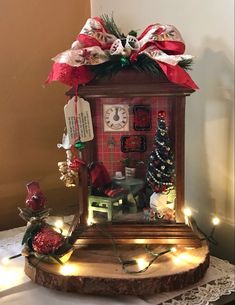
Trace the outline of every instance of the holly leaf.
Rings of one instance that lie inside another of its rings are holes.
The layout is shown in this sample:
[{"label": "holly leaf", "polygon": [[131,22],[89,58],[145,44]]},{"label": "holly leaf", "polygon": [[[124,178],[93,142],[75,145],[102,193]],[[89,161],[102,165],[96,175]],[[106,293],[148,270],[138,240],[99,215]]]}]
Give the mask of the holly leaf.
[{"label": "holly leaf", "polygon": [[26,231],[23,237],[21,245],[22,243],[22,245],[26,244],[31,250],[32,246],[31,242],[33,238],[38,231],[40,231],[41,227],[42,227],[42,223],[34,223],[36,224],[31,224]]}]

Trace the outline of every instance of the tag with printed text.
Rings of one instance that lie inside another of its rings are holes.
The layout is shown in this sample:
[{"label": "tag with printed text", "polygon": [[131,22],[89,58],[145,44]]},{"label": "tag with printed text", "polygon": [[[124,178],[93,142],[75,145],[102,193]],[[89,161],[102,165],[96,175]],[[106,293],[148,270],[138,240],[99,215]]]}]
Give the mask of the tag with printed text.
[{"label": "tag with printed text", "polygon": [[86,142],[92,140],[94,137],[93,127],[92,122],[90,106],[89,102],[88,102],[82,98],[78,97],[77,100],[77,115],[78,131],[76,127],[75,112],[75,97],[73,97],[73,98],[69,100],[68,104],[64,107],[65,119],[67,130],[68,135],[70,143],[73,144],[77,141],[79,140],[82,142]]}]

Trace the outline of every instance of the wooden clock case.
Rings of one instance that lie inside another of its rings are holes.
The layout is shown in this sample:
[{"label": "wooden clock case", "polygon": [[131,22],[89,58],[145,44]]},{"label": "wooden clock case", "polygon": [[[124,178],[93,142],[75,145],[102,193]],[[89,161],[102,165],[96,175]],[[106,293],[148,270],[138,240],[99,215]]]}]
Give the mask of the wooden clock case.
[{"label": "wooden clock case", "polygon": [[[171,124],[172,136],[172,141],[174,148],[175,156],[176,186],[176,206],[175,210],[176,216],[176,222],[160,224],[154,223],[109,223],[105,224],[105,228],[112,236],[117,243],[124,244],[140,243],[147,244],[172,244],[188,246],[200,246],[201,242],[193,228],[184,223],[185,218],[183,213],[184,203],[184,193],[185,141],[185,111],[186,97],[195,91],[194,90],[171,83],[163,75],[157,76],[136,71],[130,70],[125,70],[115,75],[110,79],[95,80],[86,85],[79,86],[78,91],[78,95],[89,101],[92,109],[95,106],[97,98],[122,98],[145,97],[166,97],[171,108],[172,114]],[[88,213],[88,173],[86,167],[82,167],[79,174],[79,185],[78,189],[79,203],[79,210],[74,219],[71,228],[71,232],[87,225]],[[110,243],[109,238],[101,235],[95,224],[86,228],[79,239],[79,244],[99,244]],[[97,159],[94,153],[97,139],[95,134],[94,140],[86,143],[86,148],[80,152],[80,156],[87,164]],[[66,94],[71,97],[75,95],[74,90],[70,90]]]},{"label": "wooden clock case", "polygon": [[[176,223],[114,223],[110,222],[100,225],[87,226],[88,210],[88,172],[86,166],[81,167],[79,174],[79,185],[78,189],[79,209],[73,220],[70,230],[78,247],[73,254],[69,262],[76,268],[73,274],[62,274],[58,264],[48,264],[44,262],[40,262],[35,258],[26,258],[25,267],[25,273],[35,282],[46,287],[71,292],[114,296],[118,295],[136,295],[140,296],[179,289],[197,282],[203,277],[209,265],[209,253],[206,241],[201,239],[192,226],[184,223],[184,216],[182,210],[184,206],[184,143],[185,121],[185,98],[193,92],[193,90],[178,86],[169,82],[166,78],[153,76],[133,71],[123,71],[110,79],[91,82],[87,85],[78,87],[79,95],[90,102],[91,108],[95,105],[97,97],[111,97],[115,98],[140,96],[145,97],[167,97],[172,108],[172,115],[171,128],[173,132],[172,141],[174,146],[176,173]],[[177,245],[177,253],[170,253],[166,256],[162,256],[145,272],[136,275],[125,273],[122,265],[115,255],[113,247],[114,243],[118,244],[118,249],[124,256],[133,258],[145,253],[145,245],[151,244],[157,252],[167,248],[172,245]],[[95,159],[96,136],[94,140],[86,144],[86,149],[78,154],[87,164]],[[72,97],[75,93],[71,90],[67,94]],[[78,239],[76,233],[82,231]]]}]

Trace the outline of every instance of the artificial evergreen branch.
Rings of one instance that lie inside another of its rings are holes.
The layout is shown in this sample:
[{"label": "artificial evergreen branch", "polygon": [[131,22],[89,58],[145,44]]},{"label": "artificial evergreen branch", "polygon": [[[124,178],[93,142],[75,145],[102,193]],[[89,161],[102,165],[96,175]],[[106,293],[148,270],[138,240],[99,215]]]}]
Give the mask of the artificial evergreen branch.
[{"label": "artificial evergreen branch", "polygon": [[[140,72],[145,72],[153,74],[157,76],[159,76],[163,73],[160,67],[157,62],[153,60],[146,55],[142,54],[138,56],[136,61],[131,62],[128,58],[127,59],[125,56],[127,63],[124,67],[122,64],[120,59],[125,58],[121,55],[114,55],[110,56],[110,60],[104,63],[97,65],[90,66],[91,71],[95,74],[95,79],[108,78],[110,78],[117,73],[122,70],[126,68],[132,68]],[[186,70],[190,70],[192,65],[192,59],[186,59],[188,60],[183,60],[178,63],[179,66]]]},{"label": "artificial evergreen branch", "polygon": [[107,30],[110,34],[112,34],[118,38],[125,38],[124,34],[121,33],[121,31],[116,24],[113,18],[113,14],[110,18],[110,16],[106,14],[102,14],[104,15],[101,15],[101,19],[102,19]]},{"label": "artificial evergreen branch", "polygon": [[179,66],[185,70],[192,70],[193,59],[185,59],[178,62],[178,64]]}]

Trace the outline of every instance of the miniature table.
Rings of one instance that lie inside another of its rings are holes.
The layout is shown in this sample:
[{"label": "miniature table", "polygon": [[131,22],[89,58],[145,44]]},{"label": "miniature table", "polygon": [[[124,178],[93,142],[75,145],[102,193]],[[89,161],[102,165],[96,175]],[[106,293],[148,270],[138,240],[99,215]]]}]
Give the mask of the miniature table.
[{"label": "miniature table", "polygon": [[126,179],[119,179],[113,178],[114,183],[119,186],[123,187],[124,189],[128,191],[134,195],[140,191],[144,186],[144,180],[139,178],[129,177],[124,178]]}]

